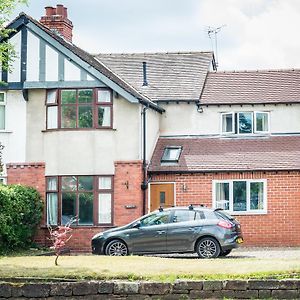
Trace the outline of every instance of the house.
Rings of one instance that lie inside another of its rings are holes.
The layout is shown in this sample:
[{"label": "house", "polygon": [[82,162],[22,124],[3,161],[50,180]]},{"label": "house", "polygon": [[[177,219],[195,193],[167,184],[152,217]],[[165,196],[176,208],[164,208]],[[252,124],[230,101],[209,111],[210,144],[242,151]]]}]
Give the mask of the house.
[{"label": "house", "polygon": [[65,6],[46,7],[46,13],[39,22],[22,13],[8,26],[15,29],[10,38],[19,54],[12,73],[1,72],[2,80],[8,84],[0,86],[0,142],[4,145],[3,158],[5,169],[1,177],[3,182],[27,184],[36,187],[45,199],[44,216],[36,240],[43,245],[48,243],[48,225],[66,224],[72,217],[78,216],[70,245],[74,251],[90,251],[90,237],[102,230],[127,223],[160,206],[199,204],[228,210],[242,222],[246,245],[277,245],[300,246],[300,240],[300,134],[300,70],[240,72],[217,72],[212,52],[105,54],[90,54],[72,44],[72,23],[68,18]]}]

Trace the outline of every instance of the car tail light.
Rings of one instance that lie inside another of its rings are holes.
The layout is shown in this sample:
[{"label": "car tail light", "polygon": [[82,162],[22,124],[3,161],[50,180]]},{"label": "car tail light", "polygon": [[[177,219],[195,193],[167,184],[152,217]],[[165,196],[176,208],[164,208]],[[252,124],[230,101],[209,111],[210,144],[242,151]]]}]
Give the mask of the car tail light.
[{"label": "car tail light", "polygon": [[220,220],[217,225],[223,228],[230,229],[234,226],[230,223],[224,220]]}]

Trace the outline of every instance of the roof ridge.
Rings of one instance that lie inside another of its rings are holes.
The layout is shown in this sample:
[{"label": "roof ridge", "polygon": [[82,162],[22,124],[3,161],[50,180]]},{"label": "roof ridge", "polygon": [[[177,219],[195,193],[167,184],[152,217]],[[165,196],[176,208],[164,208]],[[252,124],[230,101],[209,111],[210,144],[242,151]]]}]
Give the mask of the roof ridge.
[{"label": "roof ridge", "polygon": [[214,71],[209,71],[208,74],[222,74],[231,73],[229,74],[236,73],[255,73],[278,72],[289,72],[300,71],[300,68],[284,68],[280,69],[265,69],[247,70],[232,70]]},{"label": "roof ridge", "polygon": [[131,56],[140,55],[157,55],[161,54],[180,55],[199,54],[211,54],[214,52],[212,51],[168,51],[166,52],[163,51],[159,52],[129,52],[111,53],[92,53],[91,55],[95,56],[100,55],[106,56],[115,55],[121,55],[119,56],[126,55],[133,55]]}]

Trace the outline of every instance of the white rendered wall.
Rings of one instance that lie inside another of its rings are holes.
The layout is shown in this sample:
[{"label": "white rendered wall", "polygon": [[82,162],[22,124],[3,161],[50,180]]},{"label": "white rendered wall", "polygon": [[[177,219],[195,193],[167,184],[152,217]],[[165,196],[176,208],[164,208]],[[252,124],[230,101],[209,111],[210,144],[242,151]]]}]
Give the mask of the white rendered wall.
[{"label": "white rendered wall", "polygon": [[29,31],[28,32],[28,37],[27,62],[27,81],[38,81],[39,79],[39,69],[40,49],[40,40],[34,34]]},{"label": "white rendered wall", "polygon": [[16,52],[16,57],[12,63],[11,72],[8,72],[8,82],[20,82],[20,63],[21,57],[20,59],[21,53],[21,32],[19,32],[13,36],[10,40],[10,41],[14,47],[14,48]]},{"label": "white rendered wall", "polygon": [[27,124],[28,136],[26,161],[45,161],[46,165],[46,175],[80,175],[103,174],[114,174],[114,161],[121,160],[136,160],[140,159],[139,152],[140,139],[139,134],[140,118],[139,105],[130,103],[121,97],[114,98],[113,121],[113,129],[71,130],[65,130],[45,131],[45,90],[30,92],[28,104]]},{"label": "white rendered wall", "polygon": [[5,147],[3,151],[3,163],[25,162],[26,140],[26,102],[23,97],[21,91],[10,91],[6,93],[5,129],[0,131],[0,141]]},{"label": "white rendered wall", "polygon": [[221,113],[226,112],[262,111],[266,111],[270,112],[270,129],[271,133],[300,133],[300,104],[288,105],[240,105],[227,105],[203,107],[203,113],[198,113],[195,104],[189,104],[182,103],[178,104],[161,105],[166,111],[166,113],[162,114],[160,120],[160,135],[201,135],[220,134],[220,119]]},{"label": "white rendered wall", "polygon": [[158,138],[160,133],[159,128],[159,122],[161,115],[161,114],[151,109],[147,109],[147,125],[146,123],[147,134],[146,141],[147,139],[146,152],[146,158],[149,162],[151,158]]}]

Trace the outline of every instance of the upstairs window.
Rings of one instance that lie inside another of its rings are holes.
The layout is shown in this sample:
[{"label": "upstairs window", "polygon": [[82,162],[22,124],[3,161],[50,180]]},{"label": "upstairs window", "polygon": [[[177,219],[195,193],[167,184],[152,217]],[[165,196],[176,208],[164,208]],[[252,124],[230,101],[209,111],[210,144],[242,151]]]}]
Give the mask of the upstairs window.
[{"label": "upstairs window", "polygon": [[182,149],[182,147],[178,146],[169,146],[165,148],[161,159],[161,163],[178,163],[179,159]]},{"label": "upstairs window", "polygon": [[228,113],[221,113],[221,134],[237,134],[241,135],[252,134],[263,134],[269,132],[269,112],[232,112]]},{"label": "upstairs window", "polygon": [[0,130],[4,130],[5,128],[5,112],[6,98],[6,94],[4,92],[0,92]]},{"label": "upstairs window", "polygon": [[48,90],[46,99],[47,113],[47,129],[69,129],[108,128],[112,128],[112,92],[108,89],[62,89],[60,90]]}]

